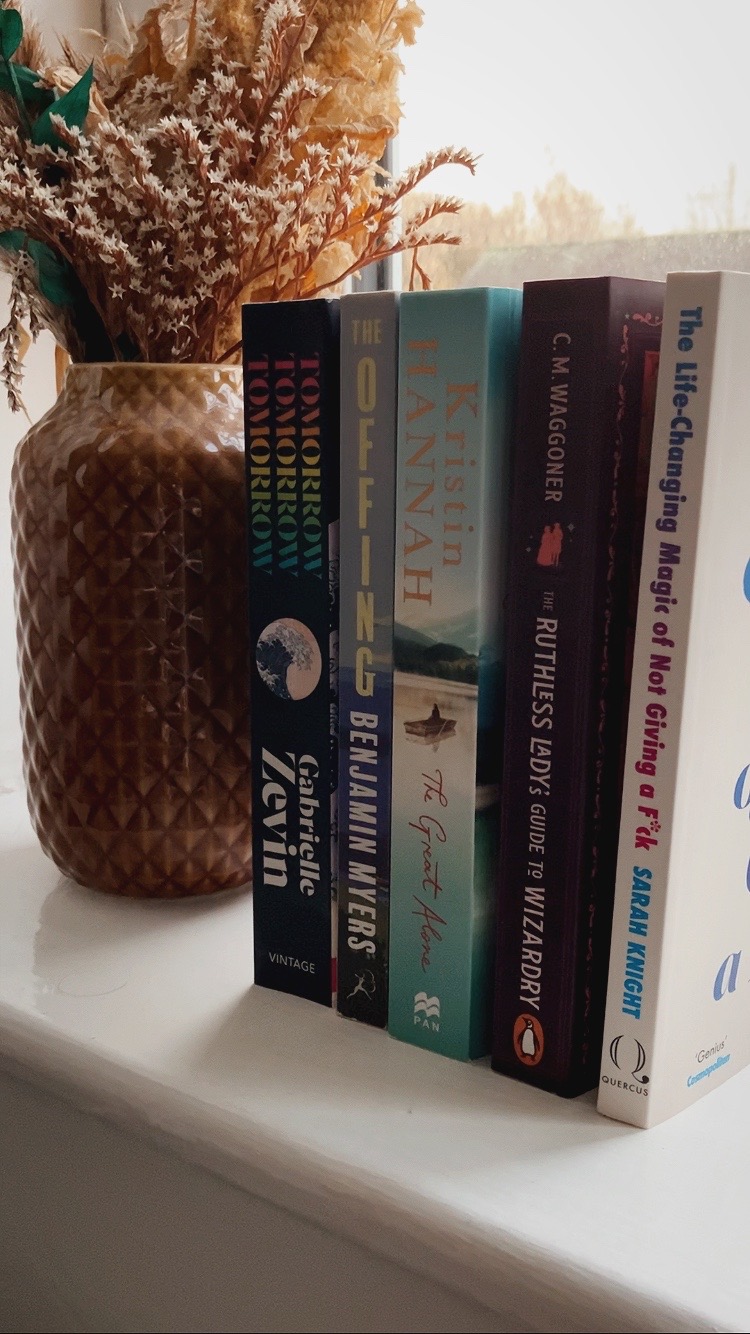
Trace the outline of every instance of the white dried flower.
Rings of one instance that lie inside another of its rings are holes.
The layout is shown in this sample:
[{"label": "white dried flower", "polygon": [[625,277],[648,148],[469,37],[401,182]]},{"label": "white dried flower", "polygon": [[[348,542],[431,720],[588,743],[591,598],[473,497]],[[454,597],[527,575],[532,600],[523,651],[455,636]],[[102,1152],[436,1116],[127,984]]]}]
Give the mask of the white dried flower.
[{"label": "white dried flower", "polygon": [[[384,179],[377,160],[398,123],[397,42],[411,38],[420,13],[413,0],[196,0],[159,0],[120,46],[103,43],[96,59],[94,89],[82,130],[53,114],[59,147],[34,145],[22,120],[14,123],[12,98],[0,91],[4,115],[0,117],[0,232],[19,231],[45,246],[79,296],[60,319],[30,281],[27,259],[0,249],[0,261],[15,273],[10,323],[3,332],[3,377],[10,395],[17,396],[20,315],[51,323],[74,359],[208,360],[239,355],[239,308],[246,299],[282,299],[329,290],[358,268],[405,248],[416,251],[431,239],[426,227],[443,212],[454,212],[454,201],[438,202],[398,234],[395,222],[399,202],[437,166],[453,161],[474,167],[466,151],[441,150],[397,181]],[[73,88],[88,64],[64,41],[65,65],[41,64],[48,85],[63,93]]]}]

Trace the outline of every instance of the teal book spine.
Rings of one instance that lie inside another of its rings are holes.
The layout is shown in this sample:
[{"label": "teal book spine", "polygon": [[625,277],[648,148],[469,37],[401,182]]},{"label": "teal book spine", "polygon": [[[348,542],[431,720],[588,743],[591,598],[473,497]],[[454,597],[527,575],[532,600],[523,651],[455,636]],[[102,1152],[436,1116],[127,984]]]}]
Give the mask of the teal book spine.
[{"label": "teal book spine", "polygon": [[394,604],[394,676],[389,1031],[398,1038],[457,1059],[474,1059],[489,1051],[502,740],[504,676],[503,605],[507,551],[512,425],[521,319],[521,291],[501,289],[404,293],[400,313]]}]

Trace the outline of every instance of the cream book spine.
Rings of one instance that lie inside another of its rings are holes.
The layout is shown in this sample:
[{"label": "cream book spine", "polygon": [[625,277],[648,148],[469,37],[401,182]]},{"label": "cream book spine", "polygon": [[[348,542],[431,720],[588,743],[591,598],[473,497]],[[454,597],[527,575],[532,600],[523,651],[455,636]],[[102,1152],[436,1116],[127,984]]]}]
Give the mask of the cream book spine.
[{"label": "cream book spine", "polygon": [[681,273],[668,276],[649,484],[626,753],[611,952],[598,1107],[603,1114],[643,1128],[667,1119],[728,1079],[750,1061],[750,373],[750,274]]}]

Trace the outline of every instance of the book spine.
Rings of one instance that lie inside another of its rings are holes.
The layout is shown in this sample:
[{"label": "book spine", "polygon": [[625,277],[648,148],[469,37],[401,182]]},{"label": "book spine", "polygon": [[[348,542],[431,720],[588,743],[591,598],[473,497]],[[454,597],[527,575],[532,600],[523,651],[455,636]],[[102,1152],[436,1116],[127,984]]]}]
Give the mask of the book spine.
[{"label": "book spine", "polygon": [[499,802],[503,660],[502,597],[505,576],[510,430],[520,320],[521,292],[477,290],[404,294],[401,307],[395,537],[393,775],[389,1031],[405,1041],[462,1060],[487,1052]]},{"label": "book spine", "polygon": [[500,889],[493,1067],[566,1096],[596,1084],[614,875],[627,630],[627,581],[631,563],[638,456],[644,447],[643,415],[648,352],[659,348],[662,286],[634,283],[632,291],[615,280],[533,285],[526,289],[517,435],[524,445],[515,482],[509,609],[509,667],[500,867]]},{"label": "book spine", "polygon": [[664,1100],[675,1094],[669,1085],[669,1053],[662,1051],[664,1073],[660,1083],[657,1042],[669,915],[676,910],[673,896],[680,886],[669,884],[689,633],[718,316],[721,276],[716,274],[681,274],[668,277],[634,652],[608,986],[598,1107],[603,1114],[643,1128],[662,1118]]},{"label": "book spine", "polygon": [[399,294],[382,292],[345,296],[341,303],[341,473],[339,703],[338,1011],[343,1015],[383,1028],[387,1022],[390,849],[395,449]]},{"label": "book spine", "polygon": [[335,795],[338,775],[335,717],[337,611],[335,594],[339,474],[339,361],[338,304],[331,300],[252,304],[243,309],[243,339],[249,548],[255,981],[259,984],[332,1005],[332,898],[334,879]]}]

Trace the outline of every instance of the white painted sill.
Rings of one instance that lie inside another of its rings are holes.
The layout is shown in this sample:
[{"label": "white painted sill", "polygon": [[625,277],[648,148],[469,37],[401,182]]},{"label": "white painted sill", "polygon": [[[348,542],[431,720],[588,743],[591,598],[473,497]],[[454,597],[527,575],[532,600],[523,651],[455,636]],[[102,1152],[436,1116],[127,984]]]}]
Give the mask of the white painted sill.
[{"label": "white painted sill", "polygon": [[467,1302],[475,1315],[463,1328],[618,1330],[747,1330],[750,1326],[750,1269],[747,1264],[745,1215],[750,1173],[746,1143],[750,1072],[741,1074],[678,1118],[647,1133],[622,1127],[598,1117],[591,1095],[570,1103],[496,1076],[484,1062],[467,1066],[415,1050],[318,1007],[251,986],[251,898],[241,893],[212,902],[154,905],[100,897],[63,880],[35,844],[19,790],[0,796],[0,1069],[222,1179],[399,1267],[428,1279]]}]

